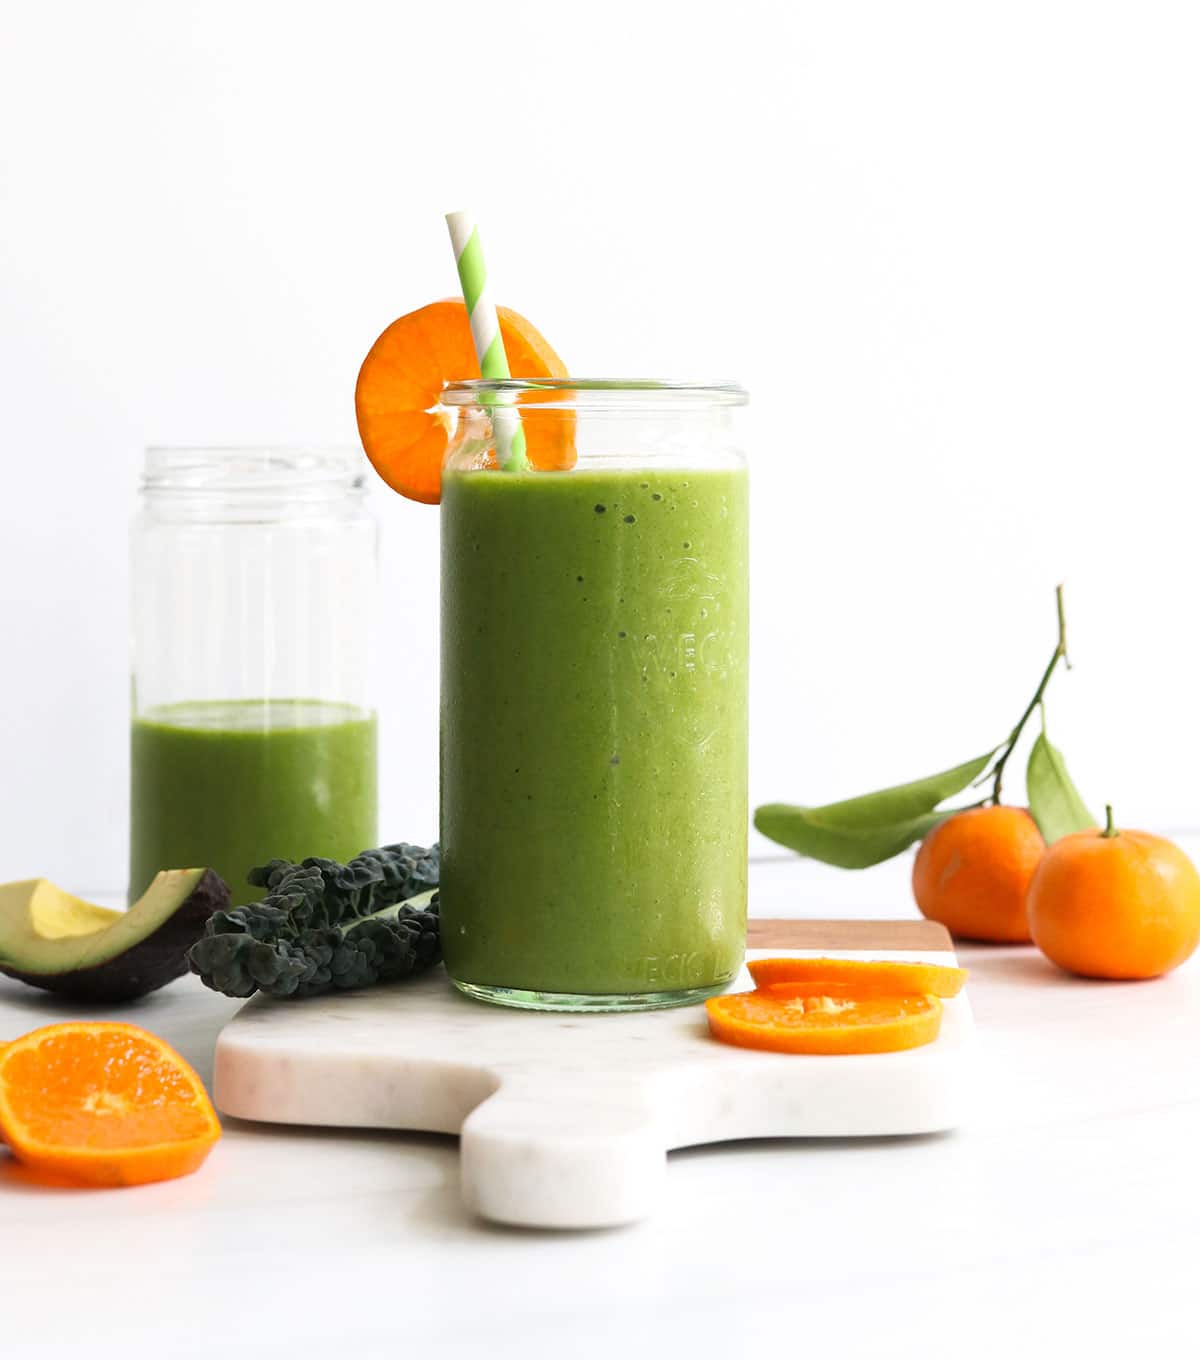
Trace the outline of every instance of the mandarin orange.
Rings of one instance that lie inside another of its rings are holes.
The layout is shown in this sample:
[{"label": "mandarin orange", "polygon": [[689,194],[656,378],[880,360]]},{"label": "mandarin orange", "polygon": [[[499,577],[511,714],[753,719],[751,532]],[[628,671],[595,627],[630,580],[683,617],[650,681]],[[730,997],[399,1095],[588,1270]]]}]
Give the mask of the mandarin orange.
[{"label": "mandarin orange", "polygon": [[922,842],[913,866],[912,885],[916,902],[924,917],[943,923],[956,938],[1012,943],[1028,942],[1031,938],[1026,915],[1025,899],[1029,883],[1046,847],[1042,836],[1027,809],[997,804],[958,812],[939,824]]},{"label": "mandarin orange", "polygon": [[1166,839],[1140,831],[1114,830],[1110,810],[1109,828],[1066,835],[1048,849],[1032,879],[1028,895],[1028,918],[1035,944],[1063,969],[1088,977],[1111,979],[1143,979],[1158,976],[1178,966],[1192,954],[1200,940],[1200,874],[1182,850]]}]

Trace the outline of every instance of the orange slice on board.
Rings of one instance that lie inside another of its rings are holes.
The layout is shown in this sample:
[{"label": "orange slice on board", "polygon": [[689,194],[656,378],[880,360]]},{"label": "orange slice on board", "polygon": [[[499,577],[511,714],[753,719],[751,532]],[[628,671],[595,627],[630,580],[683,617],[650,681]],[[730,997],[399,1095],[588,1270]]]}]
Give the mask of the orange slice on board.
[{"label": "orange slice on board", "polygon": [[757,987],[763,988],[781,984],[832,981],[851,983],[863,995],[919,995],[930,994],[943,998],[952,998],[960,992],[968,976],[967,970],[943,965],[880,960],[872,961],[820,958],[772,958],[749,961],[747,967]]},{"label": "orange slice on board", "polygon": [[[363,447],[374,468],[388,485],[410,499],[435,505],[440,500],[441,474],[451,428],[446,412],[437,409],[443,388],[448,382],[481,377],[464,301],[452,299],[435,302],[397,319],[378,337],[361,366],[355,392],[356,417]],[[513,378],[567,378],[566,366],[530,321],[510,309],[498,307],[500,330]],[[540,470],[563,470],[574,465],[573,421],[562,418],[526,421],[526,451],[531,465]],[[528,400],[536,405],[536,392]]]},{"label": "orange slice on board", "polygon": [[938,1035],[942,1012],[941,1002],[935,995],[883,996],[858,994],[851,985],[832,982],[784,984],[766,990],[718,996],[705,1001],[710,1031],[718,1040],[738,1046],[792,1054],[844,1055],[882,1053],[914,1048],[932,1042]]},{"label": "orange slice on board", "polygon": [[191,1173],[202,1164],[222,1130],[197,1073],[167,1043],[134,1025],[112,1022],[72,1022],[40,1028],[0,1048],[0,1133],[16,1157],[32,1170],[90,1186],[126,1186],[170,1179]]}]

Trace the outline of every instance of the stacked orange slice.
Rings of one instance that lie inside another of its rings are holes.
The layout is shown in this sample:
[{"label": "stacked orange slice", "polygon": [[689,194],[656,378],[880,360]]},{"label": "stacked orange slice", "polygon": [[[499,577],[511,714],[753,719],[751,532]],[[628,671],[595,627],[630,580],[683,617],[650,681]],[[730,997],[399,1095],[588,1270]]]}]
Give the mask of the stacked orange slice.
[{"label": "stacked orange slice", "polygon": [[720,1041],[743,1047],[798,1054],[863,1054],[899,1051],[930,1043],[939,1035],[943,999],[957,995],[966,980],[966,970],[938,965],[900,962],[810,958],[774,958],[754,961],[748,966],[756,984],[755,991],[714,997],[706,1002],[710,1032]]}]

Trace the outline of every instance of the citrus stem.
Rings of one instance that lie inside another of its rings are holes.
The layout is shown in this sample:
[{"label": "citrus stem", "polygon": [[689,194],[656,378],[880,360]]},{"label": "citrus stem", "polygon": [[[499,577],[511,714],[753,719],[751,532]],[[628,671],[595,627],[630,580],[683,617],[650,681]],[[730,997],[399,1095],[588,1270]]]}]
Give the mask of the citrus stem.
[{"label": "citrus stem", "polygon": [[1056,599],[1058,630],[1057,644],[1034,694],[1003,747],[994,767],[992,801],[995,805],[1000,803],[1004,770],[1029,719],[1041,703],[1049,683],[1060,661],[1070,668],[1067,650],[1066,629],[1063,596],[1063,587],[1060,583],[1056,588]]},{"label": "citrus stem", "polygon": [[1106,824],[1104,829],[1100,835],[1104,838],[1115,838],[1121,834],[1114,824],[1113,811],[1112,805],[1106,804]]}]

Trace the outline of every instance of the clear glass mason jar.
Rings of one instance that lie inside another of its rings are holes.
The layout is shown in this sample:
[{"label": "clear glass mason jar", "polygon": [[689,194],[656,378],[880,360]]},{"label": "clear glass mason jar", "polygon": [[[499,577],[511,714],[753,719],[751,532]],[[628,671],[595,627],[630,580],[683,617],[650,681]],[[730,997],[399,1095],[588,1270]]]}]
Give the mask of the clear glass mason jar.
[{"label": "clear glass mason jar", "polygon": [[230,883],[234,903],[255,899],[245,875],[254,864],[317,855],[343,860],[376,843],[376,722],[369,691],[370,640],[376,573],[376,526],[366,507],[361,454],[281,449],[154,449],[147,450],[139,510],[131,530],[132,684],[130,901],[137,898],[160,868],[212,866]]},{"label": "clear glass mason jar", "polygon": [[[448,972],[459,989],[482,1000],[541,1009],[640,1009],[694,1002],[723,988],[742,964],[746,922],[748,549],[747,474],[734,420],[747,395],[737,386],[570,380],[451,383],[441,398],[455,424],[442,477],[441,807],[443,942]],[[497,467],[494,430],[512,430],[518,415],[530,466],[518,471]]]}]

